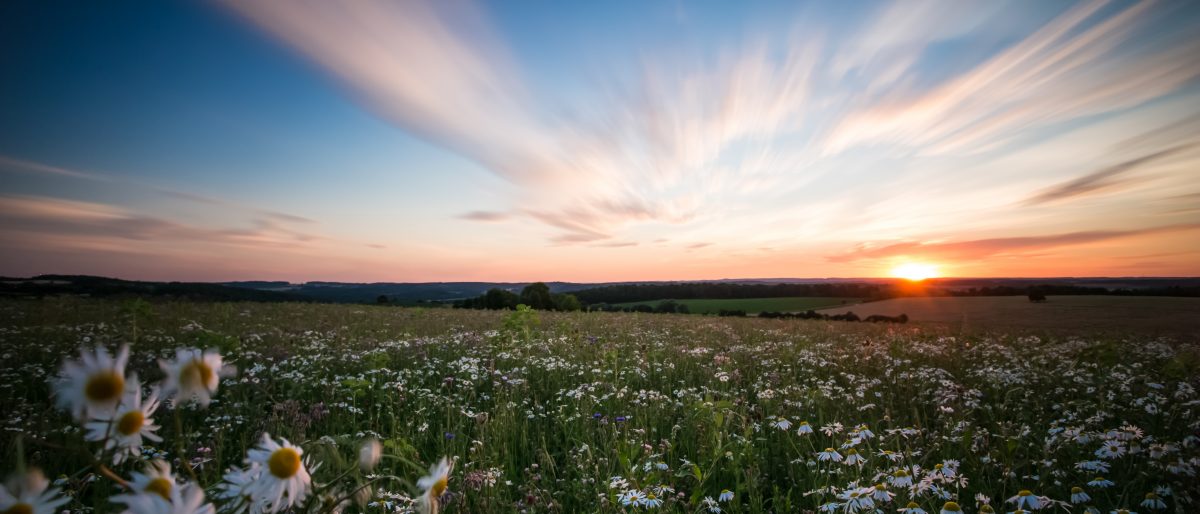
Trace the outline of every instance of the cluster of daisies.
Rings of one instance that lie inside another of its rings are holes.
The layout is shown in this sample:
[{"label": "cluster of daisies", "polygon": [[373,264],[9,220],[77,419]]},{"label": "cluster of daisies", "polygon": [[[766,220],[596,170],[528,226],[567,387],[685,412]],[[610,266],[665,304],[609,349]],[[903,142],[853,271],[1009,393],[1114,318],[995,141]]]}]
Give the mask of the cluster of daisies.
[{"label": "cluster of daisies", "polygon": [[[145,391],[136,373],[126,373],[130,348],[123,344],[113,356],[104,347],[80,350],[80,359],[64,361],[53,387],[58,406],[69,413],[84,427],[83,440],[99,444],[92,465],[96,471],[116,482],[124,490],[108,500],[125,508],[123,514],[214,514],[218,511],[242,514],[270,514],[289,509],[320,509],[326,512],[340,512],[353,500],[364,506],[371,500],[370,482],[355,487],[347,494],[344,489],[326,483],[327,494],[318,495],[310,471],[317,467],[305,455],[302,447],[264,432],[258,445],[247,452],[244,467],[229,468],[216,488],[217,506],[207,500],[204,488],[196,482],[195,470],[185,469],[191,480],[173,474],[171,464],[161,459],[149,460],[142,471],[132,471],[126,479],[109,467],[141,459],[143,441],[162,442],[153,417],[163,401],[176,406],[193,401],[201,407],[208,407],[223,377],[236,375],[236,368],[226,364],[218,351],[188,348],[178,349],[173,360],[159,360],[165,379]],[[36,469],[19,469],[0,488],[0,514],[52,514],[71,501]],[[440,500],[447,490],[452,463],[444,458],[416,483],[423,491],[417,506],[423,513],[436,514]],[[382,458],[382,444],[369,438],[361,447],[357,466],[364,472],[370,472]]]}]

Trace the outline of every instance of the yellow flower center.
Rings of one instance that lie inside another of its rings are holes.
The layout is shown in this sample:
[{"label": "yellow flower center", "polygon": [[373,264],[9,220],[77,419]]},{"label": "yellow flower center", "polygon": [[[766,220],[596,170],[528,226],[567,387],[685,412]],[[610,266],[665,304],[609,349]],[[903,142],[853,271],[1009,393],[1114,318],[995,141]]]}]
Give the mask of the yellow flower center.
[{"label": "yellow flower center", "polygon": [[131,436],[139,432],[145,424],[145,417],[142,411],[138,410],[133,410],[126,413],[119,418],[116,425],[117,432],[124,436]]},{"label": "yellow flower center", "polygon": [[995,512],[993,508],[989,505],[985,504],[980,509],[980,513],[983,514],[993,513]]},{"label": "yellow flower center", "polygon": [[897,470],[894,474],[895,477],[904,477],[908,476],[908,474],[905,470],[901,469],[902,470]]},{"label": "yellow flower center", "polygon": [[941,463],[935,465],[935,470],[940,470],[944,468],[943,464],[939,464]]},{"label": "yellow flower center", "polygon": [[144,491],[148,493],[153,493],[157,494],[169,502],[171,498],[171,493],[173,488],[173,484],[169,479],[162,477],[151,479],[151,481],[145,487]]},{"label": "yellow flower center", "polygon": [[1154,492],[1150,492],[1145,495],[1145,499],[1150,500],[1158,499],[1158,495]]},{"label": "yellow flower center", "polygon": [[273,452],[269,457],[267,463],[271,474],[280,479],[287,479],[293,477],[299,471],[301,463],[300,455],[295,449],[288,447],[283,447]]},{"label": "yellow flower center", "polygon": [[33,509],[31,505],[27,503],[17,503],[7,509],[2,514],[33,514]]},{"label": "yellow flower center", "polygon": [[877,484],[876,483],[875,489],[881,491],[885,489],[885,486],[881,483]]},{"label": "yellow flower center", "polygon": [[85,385],[85,395],[88,400],[95,402],[114,402],[120,397],[125,385],[124,377],[111,370],[104,370],[91,375]]},{"label": "yellow flower center", "polygon": [[955,502],[946,502],[943,507],[943,510],[953,512],[960,512],[961,510],[960,506]]},{"label": "yellow flower center", "polygon": [[825,451],[826,453],[830,453],[834,452],[834,449],[832,448],[826,448]]},{"label": "yellow flower center", "polygon": [[1083,489],[1080,487],[1072,487],[1071,492],[1073,494],[1083,493]]},{"label": "yellow flower center", "polygon": [[438,478],[429,490],[431,497],[436,498],[440,498],[445,492],[448,487],[448,476],[443,476]]},{"label": "yellow flower center", "polygon": [[847,455],[856,455],[858,452],[854,449],[851,449],[847,450]]},{"label": "yellow flower center", "polygon": [[910,501],[906,506],[907,509],[912,509],[919,508],[919,504],[915,502]]},{"label": "yellow flower center", "polygon": [[1018,494],[1018,495],[1023,497],[1032,496],[1033,493],[1029,490],[1021,490]]},{"label": "yellow flower center", "polygon": [[180,381],[182,386],[189,389],[206,388],[208,383],[214,378],[214,370],[203,360],[199,358],[195,358],[184,365],[180,372]]}]

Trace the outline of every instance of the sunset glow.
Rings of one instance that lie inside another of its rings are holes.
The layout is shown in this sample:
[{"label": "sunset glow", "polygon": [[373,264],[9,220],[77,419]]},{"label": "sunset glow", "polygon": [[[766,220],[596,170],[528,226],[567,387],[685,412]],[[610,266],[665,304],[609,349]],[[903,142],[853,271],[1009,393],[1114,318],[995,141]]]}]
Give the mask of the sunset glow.
[{"label": "sunset glow", "polygon": [[[918,254],[961,276],[1200,276],[1200,45],[1200,2],[698,2],[527,3],[413,0],[396,2],[160,2],[132,5],[10,3],[0,13],[4,76],[0,90],[0,276],[76,273],[159,280],[516,281],[607,281],[782,277],[865,277],[886,274],[899,259]],[[905,270],[896,276],[933,276],[937,270]]]},{"label": "sunset glow", "polygon": [[912,281],[920,281],[932,278],[938,277],[938,268],[933,265],[921,263],[906,263],[894,268],[891,272],[891,276],[906,279]]}]

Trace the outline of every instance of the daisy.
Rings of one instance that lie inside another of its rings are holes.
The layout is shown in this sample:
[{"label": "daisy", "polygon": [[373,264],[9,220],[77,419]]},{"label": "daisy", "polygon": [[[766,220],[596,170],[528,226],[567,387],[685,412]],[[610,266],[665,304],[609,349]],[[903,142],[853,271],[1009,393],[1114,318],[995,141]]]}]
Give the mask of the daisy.
[{"label": "daisy", "polygon": [[1150,492],[1145,495],[1145,499],[1140,505],[1147,508],[1159,510],[1166,508],[1166,504],[1162,500],[1156,493]]},{"label": "daisy", "polygon": [[1014,503],[1016,508],[1034,510],[1040,509],[1042,505],[1038,497],[1034,495],[1030,490],[1021,490],[1017,495],[1008,499],[1007,502]]},{"label": "daisy", "polygon": [[223,475],[221,483],[216,486],[217,492],[217,498],[223,501],[223,512],[227,510],[233,513],[239,513],[260,514],[266,510],[267,505],[263,502],[253,498],[253,492],[250,487],[261,473],[261,469],[256,466],[252,466],[247,469],[232,467]]},{"label": "daisy", "polygon": [[119,406],[112,416],[97,417],[85,425],[86,430],[85,439],[92,441],[106,440],[105,450],[116,450],[113,455],[113,464],[120,464],[128,457],[137,457],[141,452],[143,438],[156,442],[161,442],[162,438],[153,432],[161,427],[154,424],[151,417],[158,407],[157,391],[153,391],[143,402],[141,385],[134,374]]},{"label": "daisy", "polygon": [[825,450],[817,454],[819,461],[827,461],[840,462],[843,458],[837,451],[832,448],[826,448]]},{"label": "daisy", "polygon": [[361,470],[365,472],[369,472],[377,466],[382,456],[382,445],[377,439],[371,438],[363,442],[360,449],[358,462]]},{"label": "daisy", "polygon": [[994,510],[989,504],[985,504],[980,507],[979,512],[981,514],[994,514]]},{"label": "daisy", "polygon": [[847,451],[843,462],[845,465],[864,464],[866,459],[857,453],[859,452],[852,448]]},{"label": "daisy", "polygon": [[784,431],[789,430],[792,424],[788,419],[784,418],[780,418],[780,419],[772,423],[772,426]]},{"label": "daisy", "polygon": [[853,513],[874,508],[874,504],[870,496],[871,488],[855,488],[843,492],[836,497],[844,502],[843,507],[847,513]]},{"label": "daisy", "polygon": [[887,503],[891,501],[895,495],[895,494],[888,491],[883,483],[879,483],[875,485],[874,490],[871,496],[873,500],[883,503]]},{"label": "daisy", "polygon": [[299,505],[308,496],[311,483],[311,479],[302,459],[303,450],[293,445],[286,439],[281,439],[282,445],[274,441],[269,434],[264,433],[260,445],[248,452],[248,462],[260,471],[248,488],[254,500],[268,503],[272,512]]},{"label": "daisy", "polygon": [[797,435],[805,435],[813,433],[813,429],[808,421],[801,421],[798,426]]},{"label": "daisy", "polygon": [[1111,511],[1110,510],[1110,514],[1137,514],[1136,512],[1128,510],[1129,509],[1116,509]]},{"label": "daisy", "polygon": [[870,430],[866,424],[863,424],[858,426],[855,432],[856,436],[864,440],[868,440],[876,436],[871,430]]},{"label": "daisy", "polygon": [[892,462],[898,462],[902,457],[901,455],[893,451],[889,450],[880,450],[877,455],[886,459]]},{"label": "daisy", "polygon": [[1091,499],[1089,495],[1080,487],[1072,487],[1071,492],[1070,501],[1075,504],[1083,503],[1087,502]]},{"label": "daisy", "polygon": [[655,496],[653,493],[647,493],[644,499],[642,500],[641,505],[648,508],[656,508],[662,505],[663,501]]},{"label": "daisy", "polygon": [[212,394],[216,392],[221,376],[231,376],[235,371],[232,367],[223,365],[222,356],[215,350],[202,351],[192,348],[182,348],[177,350],[175,360],[170,362],[160,360],[159,365],[167,375],[164,381],[163,392],[165,396],[174,398],[178,401],[197,400],[203,407],[210,403]]},{"label": "daisy", "polygon": [[56,388],[57,402],[61,408],[68,410],[78,419],[83,420],[90,416],[109,415],[116,409],[126,388],[125,369],[128,359],[128,345],[122,345],[114,358],[101,346],[96,347],[90,352],[81,348],[79,361],[69,360],[64,362],[60,370],[60,379]]},{"label": "daisy", "polygon": [[1086,485],[1093,487],[1106,488],[1115,484],[1113,482],[1102,477],[1097,477],[1090,482]]},{"label": "daisy", "polygon": [[904,508],[897,510],[902,514],[928,514],[915,502],[910,501]]},{"label": "daisy", "polygon": [[1110,440],[1104,442],[1100,449],[1095,451],[1096,456],[1103,459],[1112,459],[1120,457],[1126,454],[1127,452],[1126,448],[1119,442],[1115,440]]},{"label": "daisy", "polygon": [[58,488],[49,488],[50,483],[39,470],[31,469],[26,472],[11,475],[5,484],[0,487],[0,512],[6,513],[35,514],[54,514],[59,507],[69,502],[71,498],[60,495]]},{"label": "daisy", "polygon": [[146,465],[144,473],[135,472],[131,473],[130,487],[134,494],[154,494],[166,501],[170,501],[176,482],[171,470],[171,465],[163,460],[153,460]]},{"label": "daisy", "polygon": [[124,514],[215,514],[215,507],[210,503],[206,503],[203,489],[195,484],[187,484],[178,488],[174,488],[168,499],[164,499],[155,492],[147,494],[141,494],[135,493],[115,496],[110,499],[115,503],[123,503],[128,507]]},{"label": "daisy", "polygon": [[961,514],[962,510],[960,506],[955,502],[948,500],[943,506],[939,514]]},{"label": "daisy", "polygon": [[724,489],[718,496],[718,501],[723,502],[728,502],[734,499],[734,493],[728,489]]},{"label": "daisy", "polygon": [[417,485],[425,491],[420,500],[420,507],[422,512],[434,514],[438,511],[438,499],[447,491],[449,476],[453,466],[451,462],[443,456],[438,463],[430,468],[430,474],[419,479]]},{"label": "daisy", "polygon": [[[641,504],[644,499],[644,495],[639,490],[633,489],[623,493],[619,499],[620,503],[625,506],[637,506]],[[434,510],[436,513],[436,508]]]},{"label": "daisy", "polygon": [[892,474],[888,479],[890,484],[895,487],[910,487],[912,484],[912,478],[908,472],[904,469],[899,469]]},{"label": "daisy", "polygon": [[714,514],[718,514],[722,512],[722,510],[717,501],[710,496],[705,496],[701,502],[702,506],[707,509],[710,513]]}]

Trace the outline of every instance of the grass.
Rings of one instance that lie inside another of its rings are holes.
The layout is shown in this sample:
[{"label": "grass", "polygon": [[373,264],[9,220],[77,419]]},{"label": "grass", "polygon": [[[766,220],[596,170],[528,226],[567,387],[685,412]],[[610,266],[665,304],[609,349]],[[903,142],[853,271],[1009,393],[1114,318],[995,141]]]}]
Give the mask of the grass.
[{"label": "grass", "polygon": [[[777,298],[727,299],[696,299],[674,300],[678,303],[686,305],[693,314],[715,314],[722,310],[741,310],[748,313],[769,312],[798,312],[821,309],[844,305],[852,305],[861,301],[860,299],[848,298],[816,297],[781,297]],[[666,300],[621,303],[616,305],[622,307],[632,307],[636,305],[648,305],[653,307]]]},{"label": "grass", "polygon": [[828,314],[837,314],[850,310],[863,317],[876,314],[895,316],[904,313],[913,321],[938,323],[959,330],[1033,330],[1066,334],[1088,334],[1103,333],[1144,335],[1192,335],[1200,333],[1200,298],[1097,296],[1053,296],[1043,303],[1032,303],[1024,296],[988,297],[911,297],[866,303],[848,308],[837,307],[819,311]]},{"label": "grass", "polygon": [[[131,345],[130,369],[149,385],[163,378],[156,359],[173,357],[175,347],[215,348],[239,371],[222,382],[211,406],[166,404],[153,414],[164,442],[146,448],[139,459],[110,467],[124,478],[156,457],[173,462],[179,479],[202,483],[221,513],[232,509],[214,495],[225,469],[239,465],[264,431],[303,446],[319,487],[302,511],[327,512],[340,493],[371,482],[369,503],[346,505],[347,510],[374,513],[411,512],[421,491],[413,485],[427,466],[445,455],[456,461],[440,511],[444,514],[510,512],[636,512],[648,507],[621,505],[630,494],[654,494],[662,512],[696,513],[727,489],[734,499],[719,504],[725,513],[810,512],[825,504],[842,505],[857,488],[880,485],[895,497],[877,502],[881,511],[895,512],[910,501],[936,513],[949,497],[974,514],[981,494],[1000,512],[1014,510],[1005,500],[1023,489],[1070,506],[1071,487],[1084,487],[1100,511],[1138,507],[1149,492],[1163,497],[1169,512],[1196,512],[1194,477],[1200,452],[1194,433],[1200,425],[1200,352],[1194,339],[1039,337],[1020,332],[978,334],[936,325],[903,325],[617,313],[537,313],[310,304],[168,303],[140,307],[108,300],[0,300],[0,391],[3,404],[0,461],[10,470],[20,461],[43,468],[73,499],[66,509],[104,514],[122,510],[107,498],[123,491],[86,457],[100,445],[82,441],[78,423],[54,406],[48,379],[82,347]],[[371,476],[354,466],[359,443],[370,436],[382,440],[386,457]],[[867,458],[860,466],[819,459],[826,448]],[[921,487],[890,484],[899,469],[905,469]],[[1116,484],[1106,489],[1087,485],[1099,474]],[[1110,444],[1122,454],[1099,455]],[[801,434],[802,421],[816,430]]]}]

